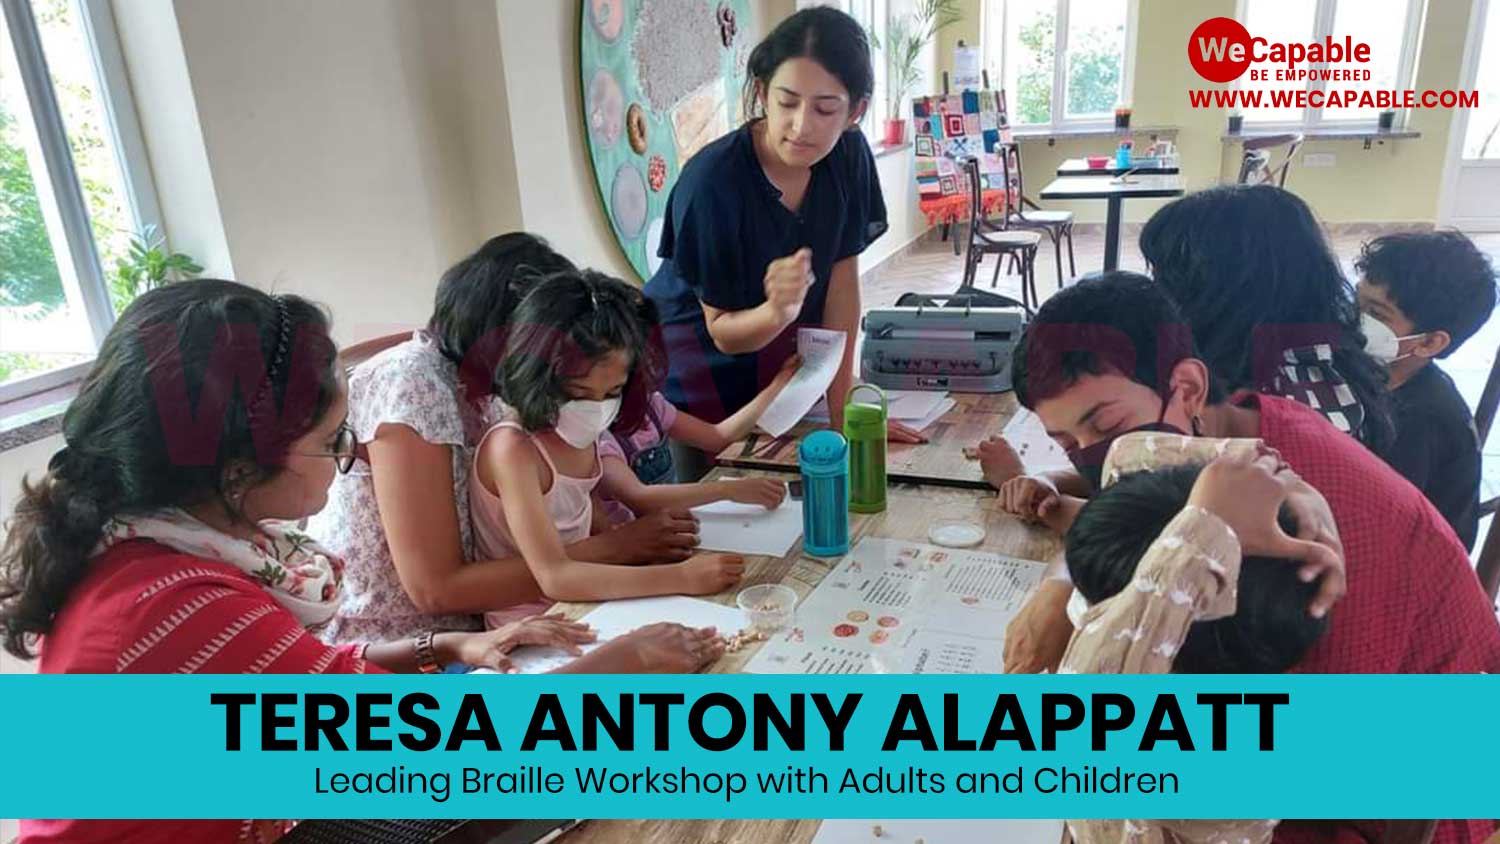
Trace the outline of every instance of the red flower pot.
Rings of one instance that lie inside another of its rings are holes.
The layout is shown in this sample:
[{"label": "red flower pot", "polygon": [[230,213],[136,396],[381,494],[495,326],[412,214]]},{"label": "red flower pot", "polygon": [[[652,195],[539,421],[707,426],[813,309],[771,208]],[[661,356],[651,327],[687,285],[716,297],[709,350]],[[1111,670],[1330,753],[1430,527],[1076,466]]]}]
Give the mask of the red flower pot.
[{"label": "red flower pot", "polygon": [[905,137],[906,123],[905,119],[888,119],[885,124],[885,132],[883,140],[884,144],[890,146],[898,145],[904,143]]}]

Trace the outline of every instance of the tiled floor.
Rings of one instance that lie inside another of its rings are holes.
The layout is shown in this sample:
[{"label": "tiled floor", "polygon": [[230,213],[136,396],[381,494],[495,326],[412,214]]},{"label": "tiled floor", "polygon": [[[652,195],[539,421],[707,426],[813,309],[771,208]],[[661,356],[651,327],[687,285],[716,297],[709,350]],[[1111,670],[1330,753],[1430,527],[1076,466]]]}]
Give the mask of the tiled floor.
[{"label": "tiled floor", "polygon": [[[958,288],[962,274],[962,260],[953,255],[951,244],[932,240],[880,268],[864,286],[864,307],[890,306],[903,292],[946,293]],[[1477,403],[1500,344],[1500,308],[1480,332],[1442,363],[1472,407]],[[1080,275],[1103,267],[1103,233],[1097,228],[1082,227],[1075,235],[1075,257]],[[1485,449],[1483,496],[1488,498],[1500,493],[1500,434],[1492,435]],[[1337,234],[1330,239],[1351,280],[1354,276],[1353,264],[1361,243],[1380,232],[1363,230],[1357,234]],[[1045,298],[1057,289],[1056,272],[1050,245],[1044,237],[1037,265],[1037,291]],[[1138,227],[1127,226],[1122,238],[1121,268],[1145,272],[1145,265],[1136,246]],[[1500,233],[1472,234],[1472,238],[1500,268]],[[1020,299],[1018,276],[1001,275],[996,291]],[[995,259],[990,259],[979,269],[978,286],[988,289]],[[1476,549],[1484,542],[1482,533]]]}]

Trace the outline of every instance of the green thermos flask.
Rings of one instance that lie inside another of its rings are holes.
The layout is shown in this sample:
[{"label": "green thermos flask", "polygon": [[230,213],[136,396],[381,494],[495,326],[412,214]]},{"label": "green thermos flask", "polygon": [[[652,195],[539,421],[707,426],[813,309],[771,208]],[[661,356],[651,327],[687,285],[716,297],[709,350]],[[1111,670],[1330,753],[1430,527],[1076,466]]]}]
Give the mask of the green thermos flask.
[{"label": "green thermos flask", "polygon": [[[861,513],[877,513],[885,510],[887,486],[886,466],[887,448],[887,400],[884,392],[874,385],[862,384],[856,386],[847,393],[844,411],[844,436],[849,446],[850,486],[849,510]],[[854,394],[861,390],[873,391],[879,400],[879,405],[853,401]]]}]

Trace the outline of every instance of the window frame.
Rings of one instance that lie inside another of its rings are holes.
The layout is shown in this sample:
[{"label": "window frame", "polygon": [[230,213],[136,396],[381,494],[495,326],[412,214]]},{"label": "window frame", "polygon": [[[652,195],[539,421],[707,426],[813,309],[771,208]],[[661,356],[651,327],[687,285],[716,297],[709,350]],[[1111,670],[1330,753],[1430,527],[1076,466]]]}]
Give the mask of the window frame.
[{"label": "window frame", "polygon": [[[1086,117],[1070,117],[1066,116],[1067,52],[1071,0],[1052,0],[1055,4],[1054,62],[1051,99],[1050,120],[1044,123],[1021,123],[1012,118],[1011,125],[1015,130],[1044,130],[1057,131],[1104,128],[1114,128],[1113,113]],[[981,46],[984,63],[991,79],[999,80],[999,87],[1007,92],[1007,101],[1014,106],[1016,93],[1005,75],[1004,53],[1007,47],[1006,37],[1010,23],[1009,0],[989,0],[981,17]],[[1126,104],[1132,101],[1139,18],[1140,0],[1122,0],[1125,4],[1125,41],[1123,47],[1119,101]],[[998,67],[991,65],[991,57],[1000,56]],[[999,32],[995,32],[995,17],[999,17]],[[999,47],[991,49],[997,38]]]},{"label": "window frame", "polygon": [[[1396,90],[1407,90],[1414,86],[1417,64],[1423,32],[1427,0],[1404,0],[1407,4],[1395,85]],[[1245,126],[1261,131],[1310,131],[1322,128],[1333,129],[1372,128],[1378,125],[1378,118],[1351,117],[1329,119],[1324,116],[1325,107],[1314,108],[1308,105],[1299,120],[1253,120],[1248,112],[1243,112]],[[1340,0],[1315,0],[1316,4],[1311,41],[1321,41],[1331,33]],[[1236,0],[1235,20],[1244,23],[1251,0]],[[1304,91],[1327,91],[1327,80],[1315,79],[1309,81]],[[1409,110],[1397,108],[1397,120],[1394,128],[1405,128],[1409,117]],[[1233,82],[1231,87],[1238,91],[1245,81],[1243,76]],[[1327,62],[1315,67],[1326,68]],[[1342,0],[1342,2],[1358,2],[1358,0]]]},{"label": "window frame", "polygon": [[[888,113],[886,100],[890,82],[889,50],[887,45],[875,51],[872,44],[872,63],[874,74],[874,82],[869,105],[859,125],[873,146],[880,144],[883,140],[883,128],[886,120],[904,115],[903,104],[898,104],[895,114]],[[840,9],[863,25],[875,31],[884,46],[888,44],[891,16],[891,0],[842,0]]]},{"label": "window frame", "polygon": [[[0,13],[4,16],[46,172],[34,176],[46,179],[60,220],[68,255],[58,257],[61,272],[71,268],[96,351],[115,322],[115,316],[86,201],[82,191],[40,35],[29,0],[0,0]],[[126,203],[137,233],[149,225],[162,231],[162,219],[144,141],[109,0],[72,0],[100,88],[98,95],[106,116],[104,131],[109,131],[122,177]],[[21,399],[81,379],[93,365],[93,358],[79,363],[15,379],[0,385],[0,403]]]}]

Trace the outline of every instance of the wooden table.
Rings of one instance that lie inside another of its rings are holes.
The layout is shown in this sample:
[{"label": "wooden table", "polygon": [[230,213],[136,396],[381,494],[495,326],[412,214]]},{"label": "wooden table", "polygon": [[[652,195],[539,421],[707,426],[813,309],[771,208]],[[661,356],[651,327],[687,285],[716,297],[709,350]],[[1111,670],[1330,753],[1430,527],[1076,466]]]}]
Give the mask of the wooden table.
[{"label": "wooden table", "polygon": [[[915,483],[971,489],[988,489],[979,462],[965,457],[962,449],[974,446],[987,437],[1001,432],[1018,407],[1013,391],[1001,393],[950,393],[957,405],[922,432],[929,441],[920,445],[890,443],[887,456],[887,477],[892,482]],[[731,445],[715,458],[719,466],[798,472],[797,445],[806,434],[827,426],[821,423],[803,421],[782,437],[772,439],[763,434]]]},{"label": "wooden table", "polygon": [[1090,167],[1086,158],[1073,158],[1065,160],[1057,167],[1056,176],[1095,176],[1102,175],[1117,176],[1127,171],[1141,174],[1160,174],[1171,175],[1180,173],[1178,164],[1161,164],[1157,158],[1156,162],[1144,166],[1138,165],[1124,168],[1116,167],[1113,156],[1108,156],[1108,161],[1105,167]]},{"label": "wooden table", "polygon": [[1180,175],[1139,175],[1129,177],[1129,181],[1122,184],[1116,179],[1101,179],[1090,176],[1069,176],[1058,178],[1041,191],[1039,198],[1061,200],[1090,199],[1105,199],[1107,203],[1106,238],[1104,260],[1104,271],[1117,269],[1119,261],[1119,241],[1123,200],[1129,198],[1164,198],[1182,196],[1185,192]]},{"label": "wooden table", "polygon": [[[996,497],[967,490],[907,484],[891,485],[886,512],[868,515],[851,514],[851,547],[863,536],[879,536],[927,543],[927,525],[938,516],[960,516],[985,525],[986,537],[979,549],[1042,562],[1058,559],[1062,551],[1061,538],[1047,530],[1026,524],[998,509]],[[588,822],[562,839],[560,844],[713,844],[760,844],[764,842],[807,843],[817,831],[821,820],[597,820]],[[807,597],[838,560],[802,556],[800,541],[786,557],[748,556],[743,584],[706,599],[732,606],[739,589],[759,583],[784,583],[798,592],[799,600]],[[727,654],[709,669],[709,673],[740,673],[761,645],[754,643],[735,654]],[[556,609],[571,617],[581,617],[596,604],[558,604]],[[710,479],[724,476],[722,467],[709,474]]]}]

